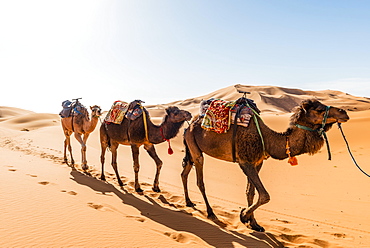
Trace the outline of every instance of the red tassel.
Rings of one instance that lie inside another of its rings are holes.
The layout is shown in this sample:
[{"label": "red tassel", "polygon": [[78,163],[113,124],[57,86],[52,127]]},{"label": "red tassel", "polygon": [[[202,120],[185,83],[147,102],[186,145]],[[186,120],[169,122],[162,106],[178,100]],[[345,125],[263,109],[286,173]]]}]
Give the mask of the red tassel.
[{"label": "red tassel", "polygon": [[166,140],[168,141],[168,146],[169,146],[168,150],[168,154],[171,155],[174,153],[172,149],[170,144],[170,140]]},{"label": "red tassel", "polygon": [[288,163],[289,163],[293,166],[298,165],[298,161],[296,157],[289,157]]}]

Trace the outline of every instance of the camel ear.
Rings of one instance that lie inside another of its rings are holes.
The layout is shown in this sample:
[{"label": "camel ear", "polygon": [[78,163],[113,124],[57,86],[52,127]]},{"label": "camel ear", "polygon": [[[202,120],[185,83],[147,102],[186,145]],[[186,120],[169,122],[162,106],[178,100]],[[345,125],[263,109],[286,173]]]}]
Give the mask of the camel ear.
[{"label": "camel ear", "polygon": [[169,114],[175,112],[175,111],[177,108],[173,106],[171,106],[165,109],[168,116],[169,115],[171,115]]},{"label": "camel ear", "polygon": [[91,111],[93,108],[91,105],[90,107]]},{"label": "camel ear", "polygon": [[304,100],[301,104],[302,109],[305,113],[306,112],[312,107],[312,101],[310,100]]}]

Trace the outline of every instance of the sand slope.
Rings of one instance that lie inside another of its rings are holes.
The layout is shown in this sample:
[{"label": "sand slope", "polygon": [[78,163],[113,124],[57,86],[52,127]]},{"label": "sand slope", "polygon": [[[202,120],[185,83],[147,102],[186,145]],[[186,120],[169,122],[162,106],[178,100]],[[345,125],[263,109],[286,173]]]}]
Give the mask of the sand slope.
[{"label": "sand slope", "polygon": [[[181,162],[184,155],[181,134],[170,142],[175,152],[172,156],[167,154],[167,143],[156,145],[158,154],[164,162],[160,179],[161,193],[154,193],[151,189],[156,166],[144,149],[140,149],[140,179],[144,193],[139,195],[133,191],[133,172],[130,148],[121,146],[119,150],[118,166],[125,185],[122,189],[118,186],[110,164],[109,151],[106,162],[107,182],[100,181],[100,151],[98,126],[89,139],[87,151],[88,162],[91,169],[89,175],[80,170],[80,149],[76,139],[72,139],[75,159],[78,164],[74,170],[63,163],[63,135],[58,114],[40,114],[7,107],[0,107],[2,115],[0,122],[0,200],[2,204],[0,212],[0,247],[226,247],[370,247],[370,179],[364,175],[353,165],[339,131],[335,126],[328,134],[334,158],[328,162],[325,146],[319,154],[313,156],[303,155],[298,157],[299,165],[292,167],[286,161],[266,160],[260,175],[271,197],[271,201],[256,211],[256,218],[266,229],[265,233],[252,232],[239,221],[240,209],[246,206],[245,190],[246,179],[236,164],[220,161],[206,156],[204,172],[207,195],[220,221],[215,223],[207,219],[204,202],[196,185],[195,170],[189,174],[190,197],[197,205],[194,209],[185,206],[180,175],[182,169]],[[333,91],[317,92],[284,89],[277,87],[260,87],[238,86],[249,89],[259,107],[263,111],[262,118],[273,130],[284,131],[288,125],[290,114],[287,109],[306,97],[316,97],[335,106],[347,106],[351,120],[342,125],[358,163],[369,173],[370,133],[368,126],[370,121],[367,98],[360,98]],[[160,124],[165,107],[174,104],[195,114],[198,110],[200,99],[211,98],[235,99],[241,95],[235,92],[234,85],[207,95],[174,103],[148,107],[153,121]]]},{"label": "sand slope", "polygon": [[353,96],[339,91],[328,90],[320,91],[305,91],[298,89],[294,89],[272,86],[250,86],[237,84],[239,85],[234,85],[218,90],[206,95],[184,100],[174,102],[169,104],[179,105],[188,108],[197,109],[198,111],[200,101],[203,99],[209,99],[211,98],[222,99],[230,101],[235,100],[242,96],[243,94],[237,92],[240,91],[247,92],[246,96],[255,101],[261,111],[265,113],[271,112],[278,113],[288,113],[304,99],[308,99],[315,98],[328,105],[333,105],[351,111],[357,111],[370,110],[370,100],[369,98]]}]

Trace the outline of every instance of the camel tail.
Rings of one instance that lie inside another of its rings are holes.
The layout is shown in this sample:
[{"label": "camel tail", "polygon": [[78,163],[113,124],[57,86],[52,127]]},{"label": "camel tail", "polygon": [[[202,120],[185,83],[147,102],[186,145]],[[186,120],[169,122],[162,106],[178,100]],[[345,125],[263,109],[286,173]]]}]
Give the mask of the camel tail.
[{"label": "camel tail", "polygon": [[193,163],[190,152],[189,148],[186,142],[185,137],[183,141],[183,142],[185,146],[185,157],[183,158],[182,165],[184,167],[189,164],[193,165]]},{"label": "camel tail", "polygon": [[108,136],[105,124],[103,123],[100,128],[100,138],[101,144],[105,143],[107,145],[107,149],[110,150],[111,146],[111,144],[109,136]]}]

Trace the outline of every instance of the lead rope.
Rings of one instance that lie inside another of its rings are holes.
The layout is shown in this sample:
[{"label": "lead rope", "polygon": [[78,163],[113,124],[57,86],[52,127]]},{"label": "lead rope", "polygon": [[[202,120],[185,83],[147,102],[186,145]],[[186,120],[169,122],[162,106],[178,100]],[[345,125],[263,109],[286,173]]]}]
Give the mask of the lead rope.
[{"label": "lead rope", "polygon": [[146,113],[144,108],[140,103],[140,107],[143,111],[143,120],[145,133],[145,137],[148,142],[149,140],[148,135],[147,120]]},{"label": "lead rope", "polygon": [[345,136],[341,126],[341,123],[338,122],[337,125],[338,123],[338,127],[340,130],[347,147],[349,153],[354,163],[359,170],[364,174],[369,177],[370,177],[370,175],[365,172],[357,163],[350,149],[349,144]]},{"label": "lead rope", "polygon": [[260,128],[257,118],[257,115],[262,121],[262,119],[258,113],[248,104],[248,103],[247,101],[247,106],[251,109],[254,114],[253,113],[253,118],[257,128],[257,130],[261,138],[262,145],[263,147],[263,152],[266,160],[269,156],[266,151],[265,146],[264,140]]}]

